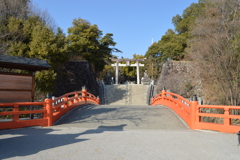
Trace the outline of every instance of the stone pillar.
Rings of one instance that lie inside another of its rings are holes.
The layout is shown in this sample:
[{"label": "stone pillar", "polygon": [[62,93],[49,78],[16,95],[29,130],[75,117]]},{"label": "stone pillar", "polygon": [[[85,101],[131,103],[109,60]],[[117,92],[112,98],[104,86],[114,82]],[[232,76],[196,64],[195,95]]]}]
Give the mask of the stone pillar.
[{"label": "stone pillar", "polygon": [[136,61],[137,73],[137,84],[140,84],[140,80],[139,69],[139,61]]},{"label": "stone pillar", "polygon": [[116,73],[115,80],[115,84],[118,84],[119,70],[119,65],[117,60],[116,62]]}]

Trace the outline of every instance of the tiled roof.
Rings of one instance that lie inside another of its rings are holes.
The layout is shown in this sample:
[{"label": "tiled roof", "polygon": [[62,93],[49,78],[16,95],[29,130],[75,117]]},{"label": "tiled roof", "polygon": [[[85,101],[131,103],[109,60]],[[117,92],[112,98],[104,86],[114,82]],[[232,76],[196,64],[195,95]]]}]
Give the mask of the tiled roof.
[{"label": "tiled roof", "polygon": [[20,57],[5,55],[0,55],[0,67],[7,68],[20,69],[36,71],[46,70],[50,68],[52,68],[51,67],[46,60],[43,60],[31,58]]}]

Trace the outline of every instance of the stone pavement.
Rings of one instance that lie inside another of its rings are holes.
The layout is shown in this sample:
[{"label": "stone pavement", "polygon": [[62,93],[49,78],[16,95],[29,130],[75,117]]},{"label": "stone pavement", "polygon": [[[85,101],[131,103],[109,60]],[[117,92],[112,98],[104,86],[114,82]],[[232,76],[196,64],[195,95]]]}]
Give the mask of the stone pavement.
[{"label": "stone pavement", "polygon": [[228,159],[235,160],[240,160],[240,146],[238,147],[237,134],[229,134],[213,132],[208,132],[189,130],[175,114],[167,108],[162,106],[114,106],[86,106],[85,107],[77,108],[73,110],[61,119],[55,126],[42,128],[40,127],[9,130],[0,130],[0,159],[22,159],[27,160],[40,159],[48,160],[52,159],[69,160],[132,160],[157,160],[161,159],[166,160],[172,160],[176,159],[180,160],[197,159],[201,160],[211,159],[224,160]]}]

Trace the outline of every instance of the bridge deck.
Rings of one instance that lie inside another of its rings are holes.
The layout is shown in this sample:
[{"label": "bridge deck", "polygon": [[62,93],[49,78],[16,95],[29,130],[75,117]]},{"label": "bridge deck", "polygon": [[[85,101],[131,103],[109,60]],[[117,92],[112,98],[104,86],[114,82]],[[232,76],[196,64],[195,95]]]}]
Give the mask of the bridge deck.
[{"label": "bridge deck", "polygon": [[126,105],[101,105],[97,106],[89,106],[81,108],[78,108],[74,110],[68,115],[62,118],[54,127],[61,127],[88,128],[92,128],[125,129],[152,129],[156,130],[167,129],[188,129],[185,125],[171,110],[166,107],[162,106],[135,105],[128,106]]},{"label": "bridge deck", "polygon": [[224,160],[228,159],[235,160],[239,160],[240,156],[239,152],[240,146],[237,148],[237,135],[213,132],[204,132],[187,129],[183,123],[167,108],[160,106],[87,106],[82,108],[77,108],[61,119],[56,126],[41,128],[27,128],[11,130],[0,130],[0,159],[6,159],[17,160],[43,159],[50,160],[55,159],[60,160],[71,159],[76,160],[80,159],[89,160],[144,160],[149,159],[153,160],[166,159],[188,160],[193,159],[199,160],[206,159],[213,159]]}]

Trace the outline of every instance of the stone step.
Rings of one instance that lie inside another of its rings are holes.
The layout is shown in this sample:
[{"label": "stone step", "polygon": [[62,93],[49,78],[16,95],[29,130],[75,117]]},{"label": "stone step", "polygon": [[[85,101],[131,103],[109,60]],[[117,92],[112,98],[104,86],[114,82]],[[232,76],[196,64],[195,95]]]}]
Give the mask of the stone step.
[{"label": "stone step", "polygon": [[111,105],[115,105],[117,104],[121,105],[125,105],[126,101],[126,95],[127,97],[126,90],[126,85],[105,85],[106,94],[107,100],[107,104]]},{"label": "stone step", "polygon": [[141,85],[131,84],[129,85],[105,85],[105,93],[107,100],[107,104],[112,105],[146,105],[147,93],[149,85]]}]

